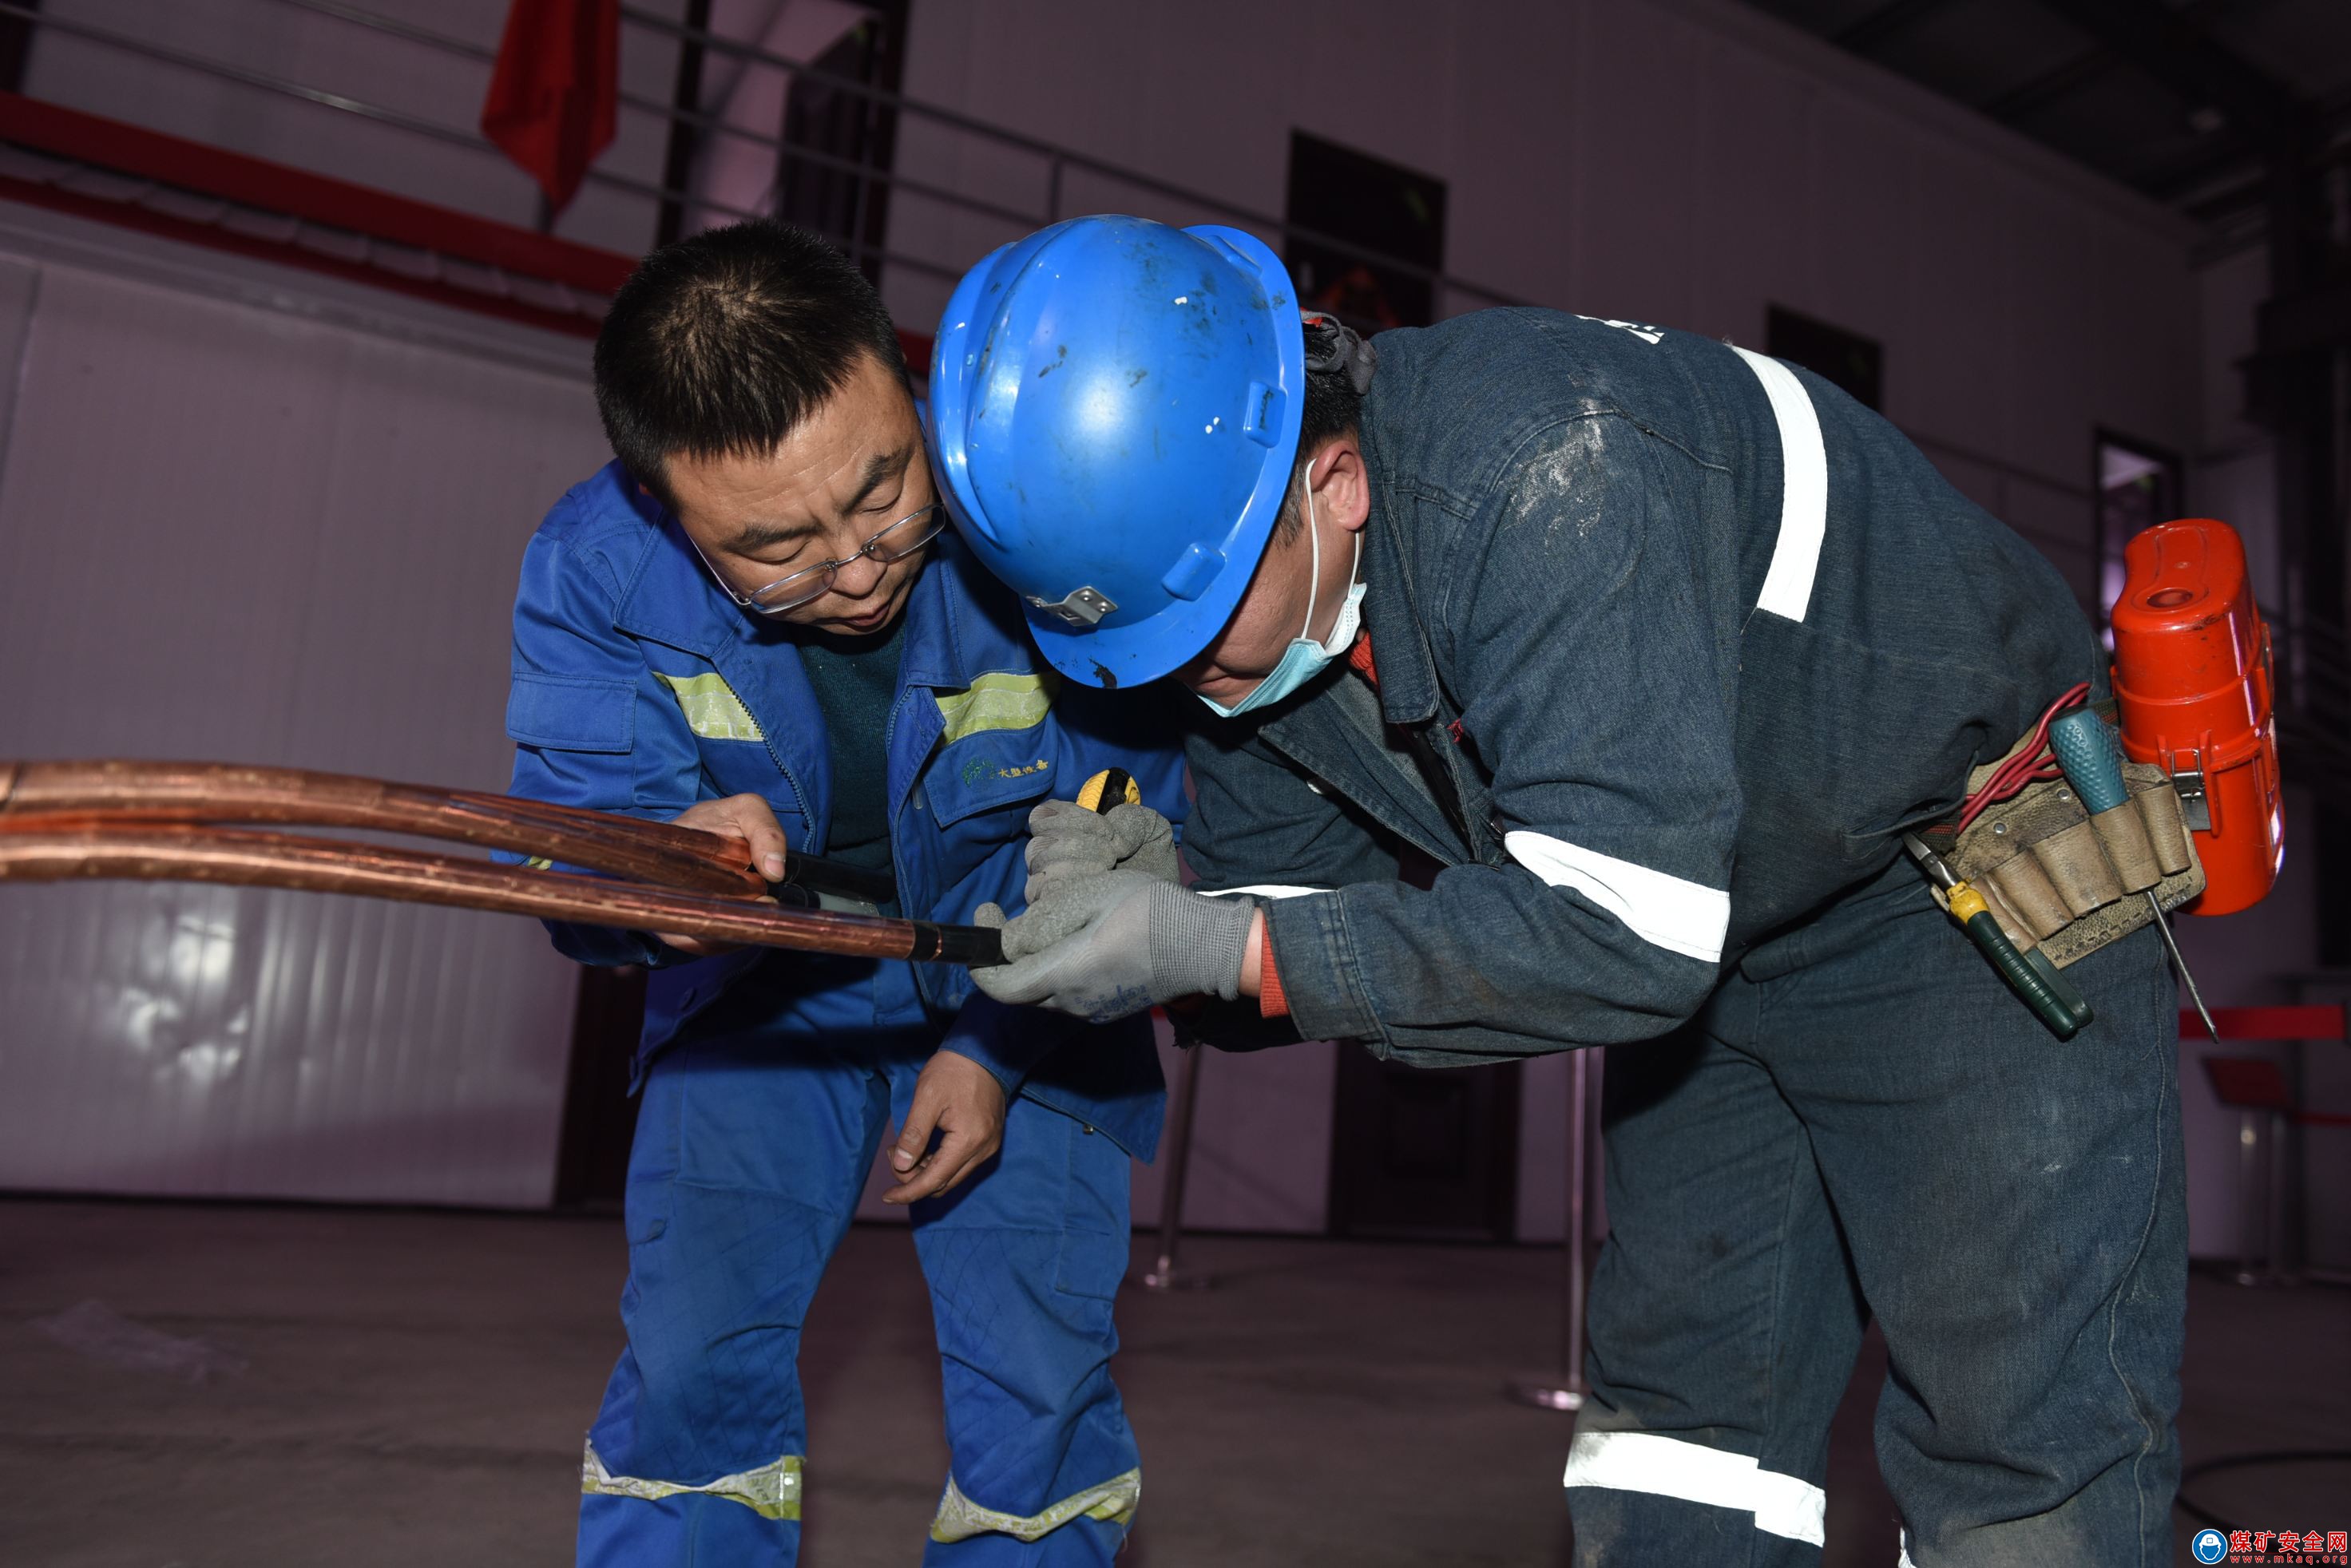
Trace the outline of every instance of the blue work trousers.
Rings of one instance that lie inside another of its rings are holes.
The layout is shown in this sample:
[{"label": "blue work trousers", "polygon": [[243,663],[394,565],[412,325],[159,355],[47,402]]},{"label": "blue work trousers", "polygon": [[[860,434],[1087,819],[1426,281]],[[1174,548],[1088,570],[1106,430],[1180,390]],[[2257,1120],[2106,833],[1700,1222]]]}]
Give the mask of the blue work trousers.
[{"label": "blue work trousers", "polygon": [[[675,1044],[653,1062],[645,1084],[625,1197],[630,1270],[622,1305],[628,1337],[589,1440],[578,1562],[610,1568],[695,1564],[778,1568],[797,1560],[806,1421],[796,1363],[805,1315],[823,1269],[848,1226],[885,1126],[903,1119],[935,1033],[852,1034],[831,1042],[766,1033]],[[1008,1104],[1002,1152],[950,1194],[912,1206],[914,1239],[929,1286],[944,1379],[951,1486],[922,1561],[949,1568],[1109,1563],[1125,1535],[1139,1485],[1137,1449],[1111,1375],[1113,1299],[1129,1260],[1129,1156],[1112,1139],[1033,1101]]]},{"label": "blue work trousers", "polygon": [[1876,1457],[1904,1524],[1903,1563],[1923,1568],[2050,1563],[2147,1568],[2168,1562],[2187,1261],[2174,988],[2157,934],[2143,929],[2066,969],[2098,1014],[2091,1028],[2060,1043],[2014,998],[1905,866],[1865,893],[1749,956],[1694,1021],[1666,1040],[1609,1051],[1604,1100],[1610,1233],[1593,1281],[1587,1368],[1593,1397],[1581,1413],[1566,1479],[1580,1565],[1806,1565],[1821,1561],[1827,1432],[1871,1315],[1881,1323],[1891,1363],[1876,1406]]}]

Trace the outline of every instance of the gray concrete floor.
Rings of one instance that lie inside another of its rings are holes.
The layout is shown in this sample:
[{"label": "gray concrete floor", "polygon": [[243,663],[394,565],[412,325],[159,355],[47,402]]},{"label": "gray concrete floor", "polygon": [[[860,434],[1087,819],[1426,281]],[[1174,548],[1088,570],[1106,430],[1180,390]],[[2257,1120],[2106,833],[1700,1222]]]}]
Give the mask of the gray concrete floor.
[{"label": "gray concrete floor", "polygon": [[[554,1563],[568,1561],[580,1440],[619,1340],[613,1304],[624,1263],[613,1219],[16,1199],[0,1201],[0,1563],[11,1568],[281,1568]],[[1121,1377],[1146,1453],[1146,1503],[1128,1562],[1135,1568],[1559,1564],[1569,1545],[1557,1485],[1568,1418],[1503,1403],[1500,1382],[1555,1357],[1558,1260],[1547,1251],[1206,1237],[1189,1254],[1219,1285],[1207,1293],[1123,1298]],[[926,1301],[904,1231],[876,1226],[853,1231],[815,1304],[803,1358],[811,1424],[806,1562],[815,1568],[914,1562],[945,1469]],[[2318,1288],[2262,1292],[2197,1281],[2182,1435],[2189,1455],[2343,1442],[2351,1375],[2351,1293]],[[1893,1513],[1869,1458],[1868,1407],[1883,1362],[1873,1354],[1860,1370],[1835,1433],[1826,1563],[1886,1565],[1895,1556]],[[2269,1528],[2351,1523],[2351,1472],[2338,1467],[2215,1480],[2207,1498]]]}]

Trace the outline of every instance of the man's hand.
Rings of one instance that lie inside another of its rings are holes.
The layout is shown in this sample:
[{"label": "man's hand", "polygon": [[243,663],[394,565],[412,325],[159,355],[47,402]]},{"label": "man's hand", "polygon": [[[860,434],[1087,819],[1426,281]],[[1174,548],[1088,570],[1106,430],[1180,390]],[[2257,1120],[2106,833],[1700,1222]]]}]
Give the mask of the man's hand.
[{"label": "man's hand", "polygon": [[[753,860],[768,882],[779,882],[785,876],[787,839],[768,801],[756,794],[744,794],[697,803],[673,820],[674,825],[735,836],[747,841]],[[676,951],[692,956],[705,956],[736,950],[741,944],[668,934],[656,934],[657,939]]]},{"label": "man's hand", "polygon": [[[1002,1085],[986,1067],[951,1050],[935,1051],[918,1078],[907,1118],[889,1158],[901,1181],[883,1195],[883,1202],[899,1206],[947,1192],[1000,1149],[1006,1106]],[[929,1148],[935,1132],[942,1135],[936,1151]]]},{"label": "man's hand", "polygon": [[1246,896],[1208,897],[1138,870],[1123,870],[1048,879],[1025,914],[1007,923],[997,904],[982,904],[974,917],[981,926],[1001,926],[1007,964],[970,971],[978,987],[1000,1002],[1039,1005],[1099,1023],[1123,1018],[1174,998],[1207,993],[1230,1000],[1240,994],[1244,960],[1258,915],[1256,903]]},{"label": "man's hand", "polygon": [[1127,802],[1102,815],[1068,800],[1047,800],[1033,810],[1028,821],[1032,837],[1024,855],[1029,876],[1023,897],[1033,904],[1053,883],[1121,869],[1136,871],[1171,883],[1178,881],[1178,862],[1171,823],[1164,816],[1145,806]]}]

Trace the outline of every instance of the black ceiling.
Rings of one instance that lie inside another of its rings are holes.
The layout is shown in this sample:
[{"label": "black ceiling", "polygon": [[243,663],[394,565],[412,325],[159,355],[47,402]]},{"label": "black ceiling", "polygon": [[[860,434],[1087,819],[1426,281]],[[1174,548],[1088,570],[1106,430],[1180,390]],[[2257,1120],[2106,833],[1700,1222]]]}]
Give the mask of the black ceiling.
[{"label": "black ceiling", "polygon": [[2303,162],[2344,162],[2351,132],[2351,0],[1747,0],[1750,4],[1964,104],[2212,227],[2217,237],[2259,226],[2262,208],[2261,174],[2273,150],[2292,148]]}]

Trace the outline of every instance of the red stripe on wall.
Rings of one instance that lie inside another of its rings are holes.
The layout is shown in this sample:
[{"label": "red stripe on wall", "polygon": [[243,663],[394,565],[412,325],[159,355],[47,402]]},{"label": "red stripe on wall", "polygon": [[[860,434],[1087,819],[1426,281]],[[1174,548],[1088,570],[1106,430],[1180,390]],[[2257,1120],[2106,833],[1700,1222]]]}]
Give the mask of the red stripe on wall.
[{"label": "red stripe on wall", "polygon": [[[26,97],[0,90],[0,139],[79,162],[416,250],[496,268],[513,277],[558,283],[601,299],[615,291],[637,266],[635,258]],[[294,241],[278,241],[155,211],[133,201],[110,200],[37,181],[0,176],[0,197],[193,244],[357,281],[375,287],[576,336],[593,337],[600,324],[593,319],[319,252]],[[919,384],[927,375],[934,340],[903,329],[898,335],[910,373]]]},{"label": "red stripe on wall", "polygon": [[[2258,1041],[2337,1040],[2346,1039],[2346,1009],[2339,1005],[2228,1008],[2213,1009],[2213,1019],[2222,1040]],[[2182,1038],[2204,1036],[2203,1022],[2194,1010],[2183,1009],[2179,1015]]]},{"label": "red stripe on wall", "polygon": [[635,258],[315,173],[8,92],[0,92],[0,139],[225,199],[605,296],[616,290],[636,266]]}]

